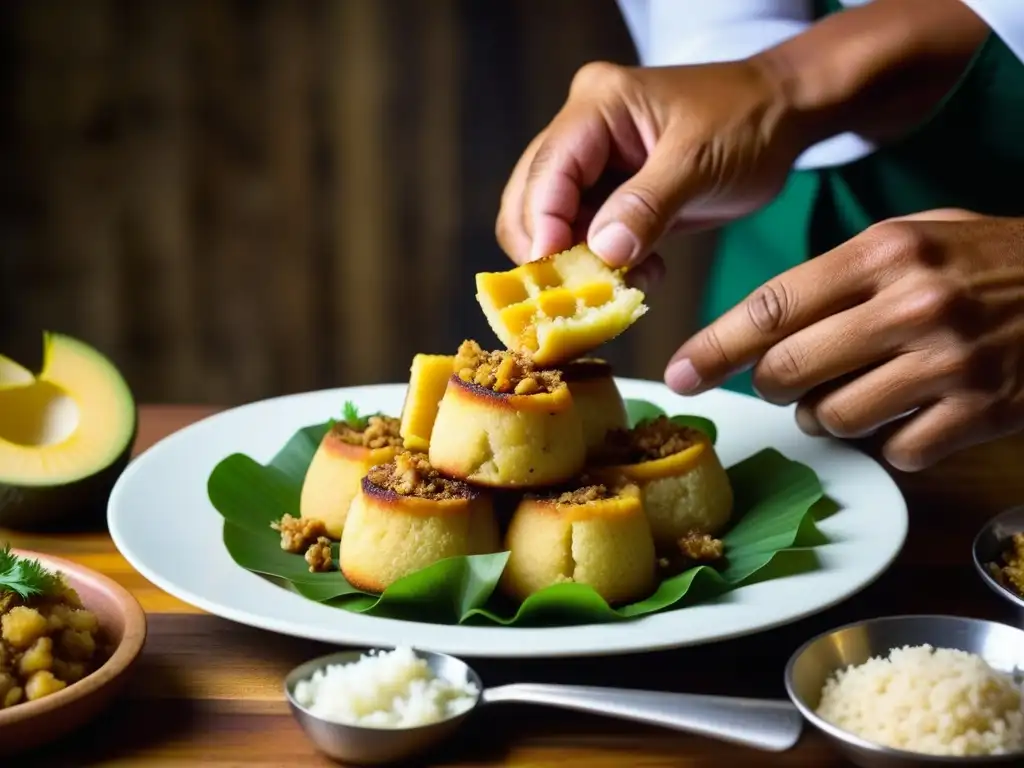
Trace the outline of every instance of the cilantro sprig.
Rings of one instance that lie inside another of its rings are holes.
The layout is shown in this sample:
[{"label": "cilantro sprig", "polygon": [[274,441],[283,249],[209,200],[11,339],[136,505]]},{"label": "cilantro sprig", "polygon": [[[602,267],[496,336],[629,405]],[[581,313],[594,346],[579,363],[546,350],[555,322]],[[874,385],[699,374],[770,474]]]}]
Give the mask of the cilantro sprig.
[{"label": "cilantro sprig", "polygon": [[37,560],[18,556],[11,552],[11,547],[9,543],[0,548],[0,595],[7,592],[13,593],[24,599],[56,592],[61,588],[62,582],[59,576],[49,571]]},{"label": "cilantro sprig", "polygon": [[[361,415],[356,405],[350,401],[346,401],[343,407],[343,413],[340,422],[344,424],[349,428],[357,432],[361,432],[365,430],[371,417],[384,415],[379,412],[371,413],[365,415]],[[333,418],[329,420],[328,429],[332,428],[340,421]]]},{"label": "cilantro sprig", "polygon": [[365,417],[361,416],[358,409],[355,404],[347,400],[343,407],[343,417],[344,421],[350,428],[360,431],[367,427],[369,416]]}]

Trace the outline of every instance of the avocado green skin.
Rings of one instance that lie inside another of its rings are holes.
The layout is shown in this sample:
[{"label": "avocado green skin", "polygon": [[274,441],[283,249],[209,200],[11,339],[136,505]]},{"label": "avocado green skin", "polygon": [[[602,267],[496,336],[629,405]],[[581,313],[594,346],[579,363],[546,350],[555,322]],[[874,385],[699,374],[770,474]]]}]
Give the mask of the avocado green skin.
[{"label": "avocado green skin", "polygon": [[123,450],[114,461],[94,474],[68,484],[49,486],[22,486],[0,482],[0,527],[25,532],[83,532],[107,530],[107,505],[111,490],[130,460],[138,429],[138,410],[135,406],[132,415],[133,421],[131,434]]}]

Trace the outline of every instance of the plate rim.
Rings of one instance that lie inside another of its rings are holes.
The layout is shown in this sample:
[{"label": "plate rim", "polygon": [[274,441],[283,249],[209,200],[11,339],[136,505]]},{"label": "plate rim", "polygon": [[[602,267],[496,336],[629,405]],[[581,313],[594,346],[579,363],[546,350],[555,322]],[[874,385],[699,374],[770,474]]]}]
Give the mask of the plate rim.
[{"label": "plate rim", "polygon": [[[335,387],[281,395],[225,408],[196,421],[162,438],[135,457],[118,479],[110,495],[107,509],[108,529],[117,550],[137,572],[160,589],[194,607],[229,621],[282,635],[337,645],[368,646],[365,631],[345,631],[343,624],[325,631],[311,628],[312,617],[306,619],[305,626],[291,626],[287,619],[238,608],[182,587],[149,566],[125,538],[118,522],[120,502],[138,469],[168,445],[186,440],[194,433],[208,427],[208,423],[230,414],[241,415],[248,411],[305,398],[344,398],[347,393],[381,389],[383,396],[406,389],[407,384],[399,382]],[[456,641],[440,646],[434,643],[416,644],[417,649],[440,651],[470,658],[575,658],[637,654],[699,646],[755,635],[797,622],[828,610],[850,599],[872,585],[887,572],[904,548],[909,528],[909,517],[906,499],[896,483],[875,458],[844,444],[843,450],[874,466],[889,487],[900,508],[889,510],[889,514],[899,517],[899,529],[887,540],[889,551],[868,576],[858,577],[856,584],[838,589],[828,598],[800,609],[789,611],[774,619],[759,621],[756,626],[735,628],[702,638],[672,637],[665,633],[650,633],[641,644],[626,638],[617,639],[601,647],[574,647],[571,640],[558,647],[546,647],[539,651],[529,647],[529,643],[518,643],[498,648]],[[576,632],[609,626],[605,624],[589,624],[543,628],[515,628],[488,625],[474,626],[433,624],[429,626],[471,635],[489,633]],[[327,610],[340,610],[320,605],[237,565],[225,552],[232,567],[282,593]],[[616,383],[627,387],[660,388],[665,396],[679,397],[659,381],[615,376]],[[715,389],[721,395],[768,404],[755,397],[722,389]],[[364,619],[419,626],[416,622],[354,614]],[[674,612],[669,611],[623,622],[633,625]],[[719,604],[717,599],[698,604],[704,606]],[[298,424],[290,427],[293,431],[309,425]],[[756,584],[729,593],[725,596],[757,586]],[[805,575],[813,579],[815,571]]]}]

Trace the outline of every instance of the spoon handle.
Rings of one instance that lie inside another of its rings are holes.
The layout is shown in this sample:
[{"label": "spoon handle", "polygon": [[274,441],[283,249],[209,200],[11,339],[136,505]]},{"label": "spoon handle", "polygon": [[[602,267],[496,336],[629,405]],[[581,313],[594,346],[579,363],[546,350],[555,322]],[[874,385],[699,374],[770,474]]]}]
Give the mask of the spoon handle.
[{"label": "spoon handle", "polygon": [[768,751],[779,752],[792,748],[799,739],[803,724],[802,716],[789,702],[598,687],[540,684],[512,684],[486,689],[482,695],[482,701],[487,704],[508,702],[529,703],[604,715],[626,720],[665,727]]}]

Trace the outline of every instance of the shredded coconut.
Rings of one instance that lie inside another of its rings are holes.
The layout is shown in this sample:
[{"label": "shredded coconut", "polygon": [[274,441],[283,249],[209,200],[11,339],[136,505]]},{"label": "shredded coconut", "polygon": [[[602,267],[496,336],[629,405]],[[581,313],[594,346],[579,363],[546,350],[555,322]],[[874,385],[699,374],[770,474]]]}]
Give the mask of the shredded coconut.
[{"label": "shredded coconut", "polygon": [[840,670],[825,683],[817,713],[825,720],[857,736],[884,746],[913,752],[947,756],[1000,755],[1024,749],[1024,714],[1021,707],[1021,691],[1011,676],[994,670],[983,658],[969,652],[923,646],[892,649],[887,658],[875,657],[860,665]]},{"label": "shredded coconut", "polygon": [[478,687],[467,679],[451,680],[436,676],[425,660],[418,657],[410,647],[400,647],[390,651],[365,654],[354,662],[327,666],[297,684],[294,693],[296,701],[314,715],[326,720],[352,725],[381,728],[412,728],[442,721],[466,712],[474,705],[479,694]]}]

